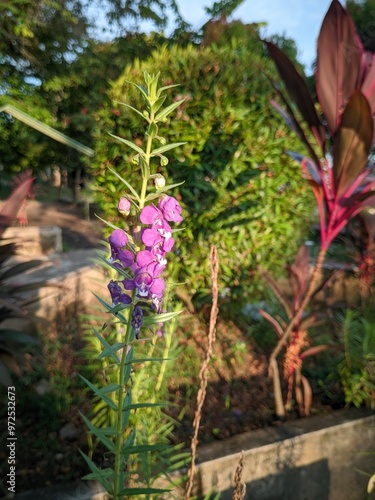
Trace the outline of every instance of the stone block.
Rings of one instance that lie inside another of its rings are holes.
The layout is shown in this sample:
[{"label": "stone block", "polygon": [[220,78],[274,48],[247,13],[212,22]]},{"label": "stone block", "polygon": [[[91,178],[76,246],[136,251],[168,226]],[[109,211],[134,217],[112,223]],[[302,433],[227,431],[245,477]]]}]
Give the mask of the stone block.
[{"label": "stone block", "polygon": [[33,256],[38,255],[49,255],[63,252],[62,251],[62,231],[60,227],[56,226],[41,227],[28,226],[24,227],[8,227],[3,234],[3,239],[9,239],[14,240],[17,245],[17,255]]}]

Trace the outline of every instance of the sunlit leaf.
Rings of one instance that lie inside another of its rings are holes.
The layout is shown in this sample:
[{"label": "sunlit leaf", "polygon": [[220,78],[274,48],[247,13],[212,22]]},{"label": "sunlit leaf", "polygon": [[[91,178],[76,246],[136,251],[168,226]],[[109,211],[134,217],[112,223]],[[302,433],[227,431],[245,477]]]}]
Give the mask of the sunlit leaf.
[{"label": "sunlit leaf", "polygon": [[325,138],[326,140],[324,128],[318,116],[310,93],[304,78],[300,74],[285,54],[274,44],[270,42],[265,42],[270,56],[274,61],[281,77],[283,80],[290,96],[296,104],[304,119],[310,127],[322,148],[324,148]]},{"label": "sunlit leaf", "polygon": [[332,135],[335,136],[344,107],[352,94],[356,87],[362,51],[353,21],[348,13],[342,6],[338,0],[333,0],[322,24],[318,39],[317,52],[317,60],[316,83],[318,98],[328,123],[328,127]]},{"label": "sunlit leaf", "polygon": [[122,177],[115,171],[109,167],[107,168],[122,182],[126,185],[133,195],[136,200],[140,201],[139,195],[138,194],[134,188]]},{"label": "sunlit leaf", "polygon": [[160,148],[155,149],[152,151],[151,156],[155,156],[170,150],[178,147],[185,144],[184,142],[177,142],[179,143],[174,143],[159,147]]},{"label": "sunlit leaf", "polygon": [[176,312],[163,313],[156,315],[149,316],[145,316],[143,319],[143,325],[145,326],[149,326],[153,324],[162,323],[168,321],[173,318],[179,315],[183,311],[174,311]]},{"label": "sunlit leaf", "polygon": [[102,351],[98,357],[98,359],[101,359],[108,356],[111,356],[116,353],[121,349],[123,348],[125,344],[122,342],[117,342],[115,343]]},{"label": "sunlit leaf", "polygon": [[352,95],[346,107],[341,120],[333,150],[333,174],[338,198],[343,195],[367,164],[373,136],[373,122],[370,107],[366,99],[361,92],[357,90]]},{"label": "sunlit leaf", "polygon": [[155,120],[155,121],[159,121],[165,118],[181,104],[183,103],[185,99],[183,99],[174,103],[163,109],[160,113],[156,115]]},{"label": "sunlit leaf", "polygon": [[142,156],[145,154],[143,150],[142,149],[132,142],[124,138],[122,138],[113,134],[109,133],[110,136],[121,142],[125,144],[134,150]]}]

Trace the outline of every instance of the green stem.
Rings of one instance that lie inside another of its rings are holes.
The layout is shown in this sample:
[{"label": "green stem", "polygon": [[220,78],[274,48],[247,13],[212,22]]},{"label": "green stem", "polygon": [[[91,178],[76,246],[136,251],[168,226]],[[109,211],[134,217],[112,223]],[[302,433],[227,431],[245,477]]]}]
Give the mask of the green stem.
[{"label": "green stem", "polygon": [[[127,356],[127,349],[128,349],[131,332],[131,316],[134,306],[131,306],[129,310],[127,321],[127,325],[124,343],[120,365],[118,382],[120,387],[117,392],[117,421],[116,425],[115,452],[114,479],[113,500],[119,500],[119,491],[123,485],[120,485],[120,475],[122,463],[122,449],[124,440],[123,431],[123,409],[124,397],[127,387],[124,383],[124,377],[125,363]],[[133,292],[133,303],[135,296],[135,292]]]}]

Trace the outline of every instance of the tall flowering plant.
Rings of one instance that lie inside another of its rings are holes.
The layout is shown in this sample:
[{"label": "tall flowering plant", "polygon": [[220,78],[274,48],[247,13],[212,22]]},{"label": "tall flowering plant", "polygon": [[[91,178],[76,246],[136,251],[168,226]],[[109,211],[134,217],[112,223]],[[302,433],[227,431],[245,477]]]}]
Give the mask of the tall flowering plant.
[{"label": "tall flowering plant", "polygon": [[[102,345],[101,359],[106,358],[111,377],[104,377],[108,384],[99,388],[86,379],[86,383],[111,411],[113,424],[109,427],[99,428],[82,415],[90,431],[106,449],[106,468],[101,468],[88,456],[81,452],[91,471],[84,479],[97,479],[114,500],[140,495],[157,495],[166,490],[153,488],[150,480],[140,471],[135,468],[131,456],[153,452],[160,452],[166,445],[155,443],[137,443],[134,413],[163,403],[132,402],[132,375],[135,367],[145,362],[164,361],[156,358],[135,358],[134,353],[139,342],[150,340],[150,336],[162,335],[163,323],[175,317],[180,312],[167,312],[167,305],[164,300],[166,288],[166,273],[168,257],[174,246],[174,225],[182,221],[181,206],[175,198],[166,194],[177,185],[167,185],[164,176],[158,170],[168,163],[165,153],[183,143],[166,144],[164,139],[158,135],[158,124],[177,108],[182,101],[178,101],[162,109],[166,96],[166,91],[172,86],[158,87],[159,76],[145,73],[145,86],[135,85],[144,98],[146,109],[142,112],[127,104],[123,106],[140,115],[148,122],[144,150],[138,145],[120,137],[112,136],[134,151],[133,162],[140,171],[140,190],[112,171],[124,183],[124,194],[118,201],[118,211],[124,217],[120,226],[110,224],[112,231],[108,239],[110,256],[104,259],[117,276],[108,283],[108,300],[98,297],[107,312],[113,315],[117,331],[116,342],[110,343],[103,331],[93,330]],[[154,148],[155,140],[160,144]]]}]

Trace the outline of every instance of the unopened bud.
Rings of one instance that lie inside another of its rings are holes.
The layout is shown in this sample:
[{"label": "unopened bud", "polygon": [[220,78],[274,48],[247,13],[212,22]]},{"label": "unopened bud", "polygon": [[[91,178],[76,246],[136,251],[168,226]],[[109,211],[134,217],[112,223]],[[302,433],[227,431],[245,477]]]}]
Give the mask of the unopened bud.
[{"label": "unopened bud", "polygon": [[168,165],[169,161],[164,155],[160,155],[160,165],[163,167],[167,165]]},{"label": "unopened bud", "polygon": [[156,177],[155,178],[154,183],[157,190],[159,189],[163,189],[165,187],[166,183],[166,181],[164,177],[160,174]]},{"label": "unopened bud", "polygon": [[131,206],[131,202],[126,198],[125,197],[121,197],[118,203],[118,210],[121,214],[125,216],[129,215]]}]

